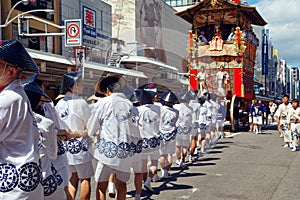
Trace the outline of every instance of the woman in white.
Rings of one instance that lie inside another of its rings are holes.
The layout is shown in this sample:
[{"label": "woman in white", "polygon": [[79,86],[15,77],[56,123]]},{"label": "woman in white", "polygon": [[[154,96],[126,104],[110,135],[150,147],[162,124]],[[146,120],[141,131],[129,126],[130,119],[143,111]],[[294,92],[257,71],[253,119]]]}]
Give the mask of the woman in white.
[{"label": "woman in white", "polygon": [[284,143],[283,147],[288,147],[292,148],[292,142],[291,133],[288,129],[287,124],[287,117],[292,106],[288,101],[289,101],[289,97],[288,95],[284,95],[282,99],[282,102],[278,107],[274,115],[275,119],[278,124],[279,132],[281,132],[283,136],[285,145]]},{"label": "woman in white", "polygon": [[16,40],[2,40],[0,43],[0,134],[0,153],[0,170],[1,174],[0,185],[0,199],[43,199],[43,191],[40,183],[41,177],[41,172],[39,164],[39,150],[38,146],[39,136],[39,131],[31,109],[30,103],[21,85],[20,77],[22,70],[27,70],[35,72],[39,71],[38,67],[29,55],[21,43]]},{"label": "woman in white", "polygon": [[161,108],[160,129],[159,127],[160,132],[160,136],[162,140],[160,144],[161,144],[160,151],[160,164],[162,168],[162,178],[169,178],[169,174],[168,173],[171,167],[172,163],[172,157],[175,152],[175,148],[176,144],[175,139],[177,131],[176,130],[176,123],[178,119],[179,112],[175,109],[174,110],[173,106],[178,100],[174,93],[172,92],[165,92],[161,94],[162,107]]},{"label": "woman in white", "polygon": [[188,92],[186,92],[181,95],[180,99],[181,103],[179,104],[175,104],[173,107],[179,111],[179,116],[176,125],[177,130],[176,141],[176,152],[177,158],[178,160],[176,162],[181,168],[185,160],[187,153],[187,148],[189,147],[190,143],[190,135],[193,129],[193,120],[192,118],[193,110],[188,104],[188,103],[191,98]]},{"label": "woman in white", "polygon": [[98,161],[98,162],[95,174],[95,181],[97,182],[96,199],[106,199],[106,192],[110,175],[115,173],[115,182],[117,193],[117,199],[125,199],[127,187],[126,184],[130,177],[131,158],[132,154],[141,153],[142,149],[142,140],[136,143],[135,137],[138,135],[138,129],[136,125],[138,116],[135,115],[134,108],[132,104],[123,93],[120,93],[121,89],[125,87],[126,83],[125,79],[114,76],[108,76],[99,81],[96,86],[96,91],[105,94],[106,97],[99,99],[97,103],[97,107],[93,109],[91,116],[88,123],[88,133],[92,138],[98,130],[96,148],[94,152],[94,156]]},{"label": "woman in white", "polygon": [[299,138],[300,132],[298,132],[299,130],[300,116],[300,112],[299,101],[296,99],[295,98],[292,102],[292,109],[291,107],[287,117],[288,130],[290,130],[291,131],[292,139],[293,146],[292,151],[297,151],[299,146]]},{"label": "woman in white", "polygon": [[[60,128],[67,129],[83,131],[87,129],[86,125],[91,113],[89,106],[86,101],[78,96],[77,95],[82,93],[83,87],[82,85],[81,74],[77,72],[71,72],[64,75],[63,80],[63,84],[62,88],[65,95],[63,99],[59,100],[55,108],[58,113],[60,118],[68,126]],[[66,143],[67,156],[69,165],[69,171],[71,172],[71,176],[69,182],[69,192],[74,200],[78,189],[78,185],[79,181],[81,182],[80,191],[80,198],[85,199],[89,199],[91,190],[90,180],[94,173],[92,164],[91,143],[90,138],[86,135],[79,138],[75,138],[68,141]]]}]

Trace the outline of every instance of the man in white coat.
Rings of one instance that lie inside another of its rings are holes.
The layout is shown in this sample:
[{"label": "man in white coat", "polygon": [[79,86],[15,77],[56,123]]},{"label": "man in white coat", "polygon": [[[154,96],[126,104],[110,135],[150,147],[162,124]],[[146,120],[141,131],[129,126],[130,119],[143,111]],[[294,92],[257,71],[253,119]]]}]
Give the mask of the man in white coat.
[{"label": "man in white coat", "polygon": [[295,98],[292,102],[292,109],[291,107],[287,117],[288,130],[292,131],[291,132],[293,146],[292,151],[297,151],[299,146],[299,137],[300,133],[298,131],[297,125],[299,128],[300,116],[300,112],[299,101],[296,99]]},{"label": "man in white coat", "polygon": [[43,191],[40,183],[41,177],[41,172],[39,164],[39,150],[38,146],[39,136],[39,131],[28,99],[22,87],[20,79],[21,73],[24,70],[39,72],[38,67],[20,42],[16,40],[2,40],[0,43],[0,134],[0,139],[1,143],[0,148],[0,169],[1,173],[0,184],[0,199],[43,199]]},{"label": "man in white coat", "polygon": [[289,96],[285,94],[282,99],[282,103],[279,106],[274,115],[275,119],[278,124],[279,130],[282,134],[284,139],[284,143],[283,147],[288,147],[293,148],[292,143],[291,133],[288,129],[287,124],[287,117],[292,106],[289,102]]},{"label": "man in white coat", "polygon": [[[94,152],[94,156],[98,161],[97,167],[95,173],[95,181],[97,182],[96,199],[100,199],[102,200],[106,199],[106,192],[108,185],[108,181],[111,174],[115,174],[115,184],[117,192],[117,199],[125,199],[127,187],[126,182],[130,179],[131,155],[137,153],[141,153],[142,149],[142,140],[136,143],[135,142],[135,136],[138,135],[138,129],[136,125],[137,117],[135,114],[133,105],[121,91],[125,87],[126,83],[125,79],[114,76],[109,76],[99,80],[96,86],[96,91],[105,95],[106,97],[99,99],[97,103],[97,107],[93,109],[93,110],[88,123],[88,132],[89,136],[97,136],[96,148]],[[99,131],[98,135],[95,134]]]},{"label": "man in white coat", "polygon": [[[74,138],[66,142],[67,150],[67,155],[69,166],[69,171],[72,173],[69,182],[69,191],[71,195],[74,200],[76,195],[79,181],[81,182],[80,193],[80,198],[85,199],[89,199],[91,190],[90,181],[91,178],[94,174],[92,163],[92,154],[91,143],[90,139],[87,134],[79,138]],[[83,131],[87,129],[87,123],[91,113],[89,106],[85,100],[79,98],[78,94],[82,93],[82,85],[81,74],[77,72],[71,72],[64,75],[63,80],[63,91],[65,94],[64,98],[60,100],[55,107],[62,121],[64,121],[67,127],[62,127],[60,128],[67,129]]]}]

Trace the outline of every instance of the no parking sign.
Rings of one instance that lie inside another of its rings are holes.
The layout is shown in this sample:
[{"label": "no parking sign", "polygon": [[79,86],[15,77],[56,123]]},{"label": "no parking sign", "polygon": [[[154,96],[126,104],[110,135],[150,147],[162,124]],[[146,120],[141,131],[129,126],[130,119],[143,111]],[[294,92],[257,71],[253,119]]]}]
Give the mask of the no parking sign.
[{"label": "no parking sign", "polygon": [[77,46],[81,46],[82,44],[82,30],[81,19],[73,19],[71,20],[65,20],[65,45],[66,47]]}]

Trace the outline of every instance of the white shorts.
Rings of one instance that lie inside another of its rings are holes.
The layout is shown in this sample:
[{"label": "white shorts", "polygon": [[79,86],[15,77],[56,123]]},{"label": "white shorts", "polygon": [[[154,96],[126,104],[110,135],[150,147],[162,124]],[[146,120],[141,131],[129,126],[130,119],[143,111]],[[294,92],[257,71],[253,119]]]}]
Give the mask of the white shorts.
[{"label": "white shorts", "polygon": [[95,173],[95,181],[98,182],[104,182],[108,181],[111,174],[115,174],[117,179],[123,182],[127,182],[130,178],[130,174],[129,172],[125,172],[114,169],[108,166],[103,164],[100,162],[98,162]]},{"label": "white shorts", "polygon": [[57,187],[63,187],[63,188],[68,186],[68,168],[66,167],[64,167],[62,168],[58,170],[57,169],[57,174],[58,174],[62,177],[63,181],[61,185]]},{"label": "white shorts", "polygon": [[172,139],[173,140],[167,141],[161,141],[161,145],[159,151],[159,155],[175,154],[173,153],[175,153],[176,145],[176,141]]},{"label": "white shorts", "polygon": [[262,125],[262,116],[254,116],[253,119],[253,124]]},{"label": "white shorts", "polygon": [[142,168],[142,156],[141,154],[137,154],[133,156],[131,162],[131,166],[135,174],[136,173],[142,173],[143,169]]},{"label": "white shorts", "polygon": [[69,165],[69,169],[71,173],[76,172],[77,172],[79,180],[80,179],[86,179],[90,178],[94,175],[94,171],[92,163],[92,161],[88,161],[88,162],[82,164],[74,165]]},{"label": "white shorts", "polygon": [[180,147],[180,146],[184,147],[188,147],[190,144],[190,139],[188,138],[189,139],[184,138],[176,137],[176,146]]},{"label": "white shorts", "polygon": [[222,120],[217,120],[216,128],[217,127],[219,129],[223,127],[224,127],[224,121]]},{"label": "white shorts", "polygon": [[252,116],[249,116],[249,121],[248,119],[249,123],[253,123],[253,119]]}]

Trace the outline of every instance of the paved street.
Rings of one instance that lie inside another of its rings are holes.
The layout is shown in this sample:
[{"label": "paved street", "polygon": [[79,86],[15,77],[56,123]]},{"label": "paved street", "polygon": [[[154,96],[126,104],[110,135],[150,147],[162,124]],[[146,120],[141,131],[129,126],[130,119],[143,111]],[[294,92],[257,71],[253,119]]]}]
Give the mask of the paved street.
[{"label": "paved street", "polygon": [[[244,132],[237,133],[228,138],[220,139],[217,145],[212,149],[201,159],[193,164],[187,164],[185,168],[180,169],[174,164],[171,172],[174,178],[163,182],[151,183],[157,193],[152,195],[143,191],[142,199],[214,199],[212,200],[236,199],[247,200],[245,199],[261,200],[270,199],[274,200],[291,199],[300,199],[300,156],[299,152],[292,152],[288,149],[282,147],[282,141],[276,130],[267,130],[260,135]],[[128,193],[134,195],[134,186],[131,178],[128,188]],[[92,196],[91,200],[95,198],[95,185],[93,181]]]}]

